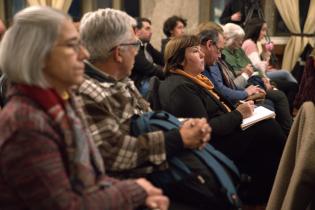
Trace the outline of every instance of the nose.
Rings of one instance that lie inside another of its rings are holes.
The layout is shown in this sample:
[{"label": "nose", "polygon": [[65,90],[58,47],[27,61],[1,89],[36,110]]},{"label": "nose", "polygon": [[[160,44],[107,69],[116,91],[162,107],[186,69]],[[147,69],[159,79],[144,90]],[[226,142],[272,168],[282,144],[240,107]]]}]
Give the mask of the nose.
[{"label": "nose", "polygon": [[78,58],[81,60],[88,59],[90,56],[90,54],[88,50],[82,45],[80,46],[80,50]]}]

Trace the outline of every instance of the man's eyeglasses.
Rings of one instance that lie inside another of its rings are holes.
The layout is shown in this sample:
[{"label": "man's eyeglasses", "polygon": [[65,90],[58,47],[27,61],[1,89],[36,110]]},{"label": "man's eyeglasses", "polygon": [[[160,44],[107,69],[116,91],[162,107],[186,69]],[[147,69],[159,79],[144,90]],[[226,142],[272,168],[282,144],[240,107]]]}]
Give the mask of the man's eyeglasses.
[{"label": "man's eyeglasses", "polygon": [[222,50],[224,49],[218,47],[216,43],[213,43],[213,47],[214,45],[216,49],[218,54],[222,54]]},{"label": "man's eyeglasses", "polygon": [[116,47],[121,46],[129,46],[133,47],[137,52],[142,44],[143,43],[139,40],[136,40],[136,41],[128,43],[122,43],[112,48],[110,51],[113,51]]}]

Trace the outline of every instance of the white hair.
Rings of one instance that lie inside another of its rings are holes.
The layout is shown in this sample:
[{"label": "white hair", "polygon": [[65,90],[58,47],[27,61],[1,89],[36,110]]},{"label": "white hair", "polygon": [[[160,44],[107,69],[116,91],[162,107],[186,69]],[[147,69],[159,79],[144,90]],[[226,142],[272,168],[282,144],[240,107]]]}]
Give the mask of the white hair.
[{"label": "white hair", "polygon": [[81,39],[83,43],[90,53],[90,60],[94,61],[97,60],[102,60],[108,58],[111,53],[111,49],[125,41],[130,38],[132,27],[136,25],[135,19],[130,16],[125,12],[113,9],[108,8],[104,9],[100,9],[93,12],[89,12],[85,14],[81,21],[80,28],[80,33]]},{"label": "white hair", "polygon": [[14,16],[13,24],[4,35],[4,36],[1,42],[0,51],[0,68],[7,76],[10,81],[23,84],[34,85],[45,88],[49,86],[49,85],[43,74],[43,69],[45,64],[45,60],[53,47],[60,33],[60,29],[62,24],[66,19],[70,19],[70,17],[62,12],[48,7],[34,6],[22,10]]},{"label": "white hair", "polygon": [[238,25],[233,23],[228,23],[223,26],[224,34],[224,36],[226,40],[225,45],[227,47],[231,46],[234,42],[236,38],[243,38],[245,35],[245,33],[241,26]]}]

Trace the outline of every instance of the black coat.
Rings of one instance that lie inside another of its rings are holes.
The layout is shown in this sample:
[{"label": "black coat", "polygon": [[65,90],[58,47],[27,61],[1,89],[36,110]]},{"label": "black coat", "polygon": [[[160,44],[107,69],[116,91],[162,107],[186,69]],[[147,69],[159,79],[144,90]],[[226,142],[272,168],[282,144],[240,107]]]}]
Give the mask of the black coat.
[{"label": "black coat", "polygon": [[203,117],[207,118],[212,128],[212,132],[220,136],[229,134],[236,130],[238,130],[242,121],[242,117],[240,113],[231,105],[226,100],[225,103],[234,111],[228,112],[219,100],[212,95],[208,91],[192,81],[192,80],[181,75],[172,74],[162,81],[159,87],[159,92],[160,102],[163,109],[173,114],[178,117],[188,118],[189,117]]},{"label": "black coat", "polygon": [[[230,23],[234,23],[243,26],[245,19],[246,21],[246,16],[249,15],[250,10],[253,10],[252,18],[255,17],[259,17],[258,12],[258,8],[256,8],[256,6],[260,6],[259,0],[231,0],[231,1],[227,3],[220,18],[220,23],[223,24]],[[241,13],[241,20],[239,21],[232,21],[231,18],[231,16],[235,13],[240,11]],[[255,9],[251,8],[254,6]]]},{"label": "black coat", "polygon": [[141,81],[145,80],[153,76],[156,76],[161,79],[164,78],[164,74],[163,70],[164,62],[162,54],[157,50],[149,43],[148,42],[146,48],[148,53],[152,56],[153,60],[153,63],[152,63],[146,59],[145,54],[145,47],[141,46],[138,53],[135,58],[135,62],[134,66],[132,70],[131,78],[135,83],[136,87],[139,88],[140,86]]}]

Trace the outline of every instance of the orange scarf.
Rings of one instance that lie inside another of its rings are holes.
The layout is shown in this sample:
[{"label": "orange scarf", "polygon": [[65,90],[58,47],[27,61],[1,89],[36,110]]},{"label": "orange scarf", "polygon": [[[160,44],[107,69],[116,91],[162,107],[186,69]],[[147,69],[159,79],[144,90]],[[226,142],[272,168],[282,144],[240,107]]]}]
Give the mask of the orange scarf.
[{"label": "orange scarf", "polygon": [[205,76],[201,74],[196,75],[198,76],[193,76],[184,71],[180,69],[175,69],[177,70],[173,70],[170,72],[184,76],[192,80],[197,84],[204,88],[205,89],[210,92],[210,94],[220,101],[227,110],[229,113],[231,110],[220,98],[218,94],[214,92],[214,86],[212,82]]}]

